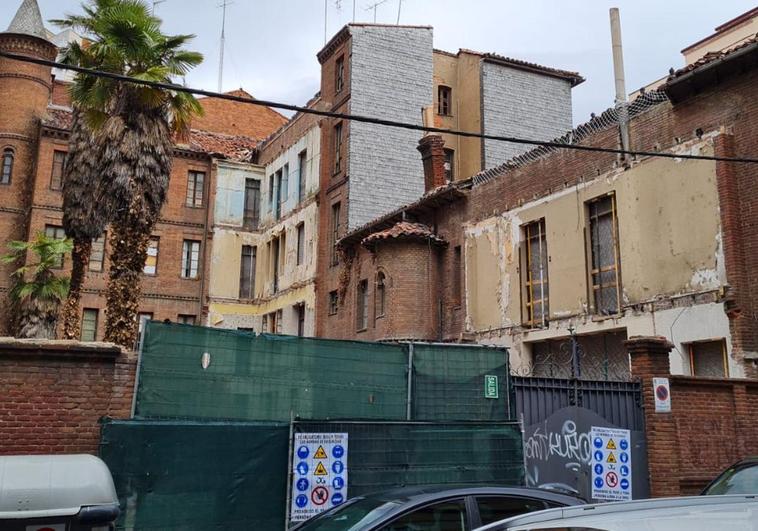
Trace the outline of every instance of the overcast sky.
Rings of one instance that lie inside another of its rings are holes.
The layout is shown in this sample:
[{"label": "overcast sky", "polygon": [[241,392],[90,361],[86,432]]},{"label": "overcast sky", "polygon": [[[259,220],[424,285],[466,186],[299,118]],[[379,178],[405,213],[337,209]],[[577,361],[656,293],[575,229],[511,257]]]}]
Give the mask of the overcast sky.
[{"label": "overcast sky", "polygon": [[[620,7],[628,92],[666,75],[669,68],[683,66],[682,48],[712,33],[714,27],[754,7],[752,0],[520,0],[402,0],[401,23],[434,26],[434,47],[453,52],[463,48],[496,53],[545,65],[580,72],[587,80],[573,91],[575,125],[587,121],[591,112],[601,112],[613,103],[613,79],[608,8]],[[324,0],[234,0],[228,8],[224,90],[243,88],[258,98],[303,105],[319,88],[319,65],[315,56],[324,43]],[[188,76],[187,83],[194,87],[215,90],[217,86],[221,21],[220,0],[166,0],[156,7],[156,13],[163,18],[166,32],[197,34],[192,48],[206,55],[205,63]],[[353,0],[328,0],[328,33],[330,37],[353,17]],[[79,11],[80,0],[38,0],[45,20]],[[377,23],[396,23],[399,0],[386,0],[376,9]],[[7,27],[21,0],[0,0],[0,26]],[[378,0],[355,0],[357,22],[373,22],[374,11],[366,6]]]}]

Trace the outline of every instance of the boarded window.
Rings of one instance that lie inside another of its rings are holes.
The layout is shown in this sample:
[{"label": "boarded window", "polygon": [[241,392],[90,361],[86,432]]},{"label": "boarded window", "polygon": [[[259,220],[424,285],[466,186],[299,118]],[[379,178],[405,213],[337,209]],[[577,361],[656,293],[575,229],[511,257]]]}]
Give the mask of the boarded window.
[{"label": "boarded window", "polygon": [[451,115],[451,99],[452,89],[446,86],[440,85],[438,88],[438,114],[443,115]]},{"label": "boarded window", "polygon": [[297,224],[297,265],[303,264],[305,260],[305,227],[304,223]]},{"label": "boarded window", "polygon": [[190,171],[188,174],[188,180],[186,201],[186,205],[192,207],[202,207],[204,199],[204,189],[205,173],[196,171]]},{"label": "boarded window", "polygon": [[590,279],[591,277],[595,313],[607,315],[618,313],[620,308],[620,296],[618,249],[618,232],[615,203],[615,196],[609,195],[589,202],[591,261]]},{"label": "boarded window", "polygon": [[0,184],[6,185],[11,184],[14,161],[14,152],[11,148],[6,148],[3,152],[2,164],[0,170]]},{"label": "boarded window", "polygon": [[339,93],[343,90],[344,86],[344,56],[341,56],[336,59],[335,70],[335,93]]},{"label": "boarded window", "polygon": [[525,295],[525,324],[531,326],[545,326],[549,315],[549,302],[548,263],[547,244],[545,230],[545,219],[540,220],[523,226],[525,247],[524,274],[522,275],[523,287]]},{"label": "boarded window", "polygon": [[329,293],[329,315],[333,315],[337,313],[338,309],[338,303],[339,299],[338,296],[338,292],[335,290]]},{"label": "boarded window", "polygon": [[368,280],[364,280],[359,281],[357,288],[356,326],[358,331],[365,330],[368,325]]},{"label": "boarded window", "polygon": [[246,179],[245,184],[244,211],[243,223],[246,228],[251,229],[257,228],[260,217],[260,181],[256,179]]},{"label": "boarded window", "polygon": [[298,167],[299,171],[298,182],[298,202],[300,203],[304,201],[306,192],[307,164],[307,151],[302,151],[298,156]]},{"label": "boarded window", "polygon": [[157,274],[157,269],[159,246],[159,237],[150,237],[145,264],[142,272],[147,275],[154,276]]},{"label": "boarded window", "polygon": [[92,245],[90,255],[88,266],[90,271],[98,272],[102,272],[104,268],[105,244],[106,237],[104,233],[98,238],[92,241]]},{"label": "boarded window", "polygon": [[196,279],[199,275],[200,249],[200,242],[191,240],[183,240],[182,265],[182,269],[181,274],[182,278],[191,279]]},{"label": "boarded window", "polygon": [[[63,227],[51,225],[45,225],[45,235],[49,238],[60,240],[66,239],[65,232]],[[58,269],[62,269],[64,265],[64,257],[62,254],[58,259],[58,260],[54,268]]]},{"label": "boarded window", "polygon": [[339,264],[339,255],[337,245],[339,238],[341,205],[339,202],[332,205],[331,220],[330,243],[331,255],[330,266],[335,266]]},{"label": "boarded window", "polygon": [[98,321],[98,309],[84,309],[82,317],[81,334],[81,341],[96,341]]},{"label": "boarded window", "polygon": [[725,340],[719,339],[720,340],[698,342],[689,344],[691,372],[693,376],[715,378],[724,378],[728,377],[728,362],[726,344]]},{"label": "boarded window", "polygon": [[386,299],[386,277],[383,272],[379,272],[376,277],[375,296],[375,317],[378,318],[385,315]]},{"label": "boarded window", "polygon": [[244,299],[250,299],[254,297],[255,280],[255,276],[257,256],[257,247],[253,246],[243,245],[241,253],[240,281],[239,298]]},{"label": "boarded window", "polygon": [[334,173],[340,172],[342,168],[342,139],[343,126],[341,122],[334,127]]},{"label": "boarded window", "polygon": [[55,150],[53,156],[53,161],[50,185],[51,190],[62,190],[62,180],[65,166],[66,152]]},{"label": "boarded window", "polygon": [[445,178],[447,182],[452,182],[454,178],[454,150],[450,149],[444,149],[444,164]]}]

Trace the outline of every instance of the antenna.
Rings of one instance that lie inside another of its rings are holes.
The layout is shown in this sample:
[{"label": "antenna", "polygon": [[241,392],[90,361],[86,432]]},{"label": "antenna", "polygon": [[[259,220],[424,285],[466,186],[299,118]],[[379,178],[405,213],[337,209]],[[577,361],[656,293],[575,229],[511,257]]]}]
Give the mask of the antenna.
[{"label": "antenna", "polygon": [[355,23],[356,15],[356,0],[353,0],[353,7],[352,18],[352,22]]},{"label": "antenna", "polygon": [[374,18],[373,22],[376,23],[377,13],[377,7],[387,2],[389,0],[376,0],[373,4],[369,4],[366,8],[366,12],[373,9],[374,13]]},{"label": "antenna", "polygon": [[327,39],[327,31],[328,23],[327,25],[328,17],[328,0],[324,0],[324,42],[326,45]]},{"label": "antenna", "polygon": [[400,17],[401,13],[402,5],[403,0],[399,0],[398,3],[398,7],[397,20],[396,25],[399,25],[400,23]]},{"label": "antenna", "polygon": [[218,87],[218,93],[222,92],[223,80],[224,59],[225,45],[225,32],[226,12],[226,8],[233,3],[231,0],[222,0],[222,3],[217,6],[222,9],[222,26],[220,42],[220,57],[219,64]]},{"label": "antenna", "polygon": [[153,0],[152,3],[152,13],[154,16],[155,12],[156,6],[160,4],[164,3],[168,0]]}]

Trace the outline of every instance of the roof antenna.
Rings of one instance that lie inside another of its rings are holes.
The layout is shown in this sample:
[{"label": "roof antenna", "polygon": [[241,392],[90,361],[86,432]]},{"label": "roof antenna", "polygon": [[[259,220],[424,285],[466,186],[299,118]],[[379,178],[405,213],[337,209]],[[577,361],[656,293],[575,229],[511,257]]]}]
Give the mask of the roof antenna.
[{"label": "roof antenna", "polygon": [[396,25],[399,25],[400,23],[400,17],[402,6],[402,4],[403,0],[399,0],[398,3],[398,7],[397,20]]},{"label": "roof antenna", "polygon": [[152,9],[151,14],[154,15],[155,15],[155,10],[157,5],[161,4],[166,2],[168,0],[153,0],[152,3]]},{"label": "roof antenna", "polygon": [[369,4],[366,8],[366,12],[373,9],[374,13],[374,15],[373,22],[376,23],[377,15],[377,7],[387,2],[389,0],[376,0],[373,4]]},{"label": "roof antenna", "polygon": [[218,92],[221,93],[223,84],[224,54],[225,50],[225,32],[226,12],[226,8],[234,2],[227,0],[223,0],[221,4],[217,7],[222,8],[222,26],[220,42],[220,59],[219,64],[218,87]]}]

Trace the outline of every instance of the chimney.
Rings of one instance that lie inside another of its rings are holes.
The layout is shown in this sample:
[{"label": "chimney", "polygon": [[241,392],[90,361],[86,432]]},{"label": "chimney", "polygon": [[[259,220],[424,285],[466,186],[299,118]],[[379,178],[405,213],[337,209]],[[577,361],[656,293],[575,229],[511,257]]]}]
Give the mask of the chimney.
[{"label": "chimney", "polygon": [[425,193],[447,184],[445,173],[445,164],[444,141],[440,134],[429,134],[421,138],[417,147],[422,156],[424,172]]}]

